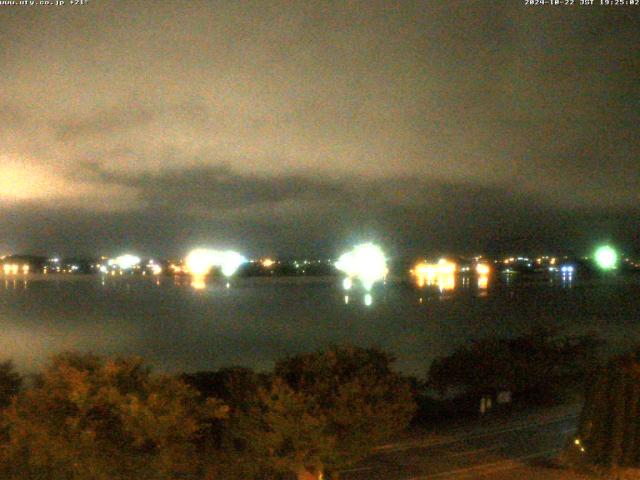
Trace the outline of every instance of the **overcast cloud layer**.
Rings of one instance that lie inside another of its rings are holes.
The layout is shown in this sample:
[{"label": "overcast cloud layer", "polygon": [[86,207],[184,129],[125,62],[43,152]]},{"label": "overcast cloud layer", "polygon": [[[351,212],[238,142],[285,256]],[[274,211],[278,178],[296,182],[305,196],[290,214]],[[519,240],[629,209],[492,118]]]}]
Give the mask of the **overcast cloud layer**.
[{"label": "overcast cloud layer", "polygon": [[85,7],[0,7],[0,232],[0,252],[25,251],[77,254],[113,253],[128,247],[145,254],[179,255],[192,246],[205,243],[237,245],[251,253],[328,253],[357,239],[378,238],[399,254],[433,250],[463,252],[527,249],[580,250],[606,238],[637,250],[640,201],[640,8],[525,7],[522,2],[164,2],[91,0]]}]

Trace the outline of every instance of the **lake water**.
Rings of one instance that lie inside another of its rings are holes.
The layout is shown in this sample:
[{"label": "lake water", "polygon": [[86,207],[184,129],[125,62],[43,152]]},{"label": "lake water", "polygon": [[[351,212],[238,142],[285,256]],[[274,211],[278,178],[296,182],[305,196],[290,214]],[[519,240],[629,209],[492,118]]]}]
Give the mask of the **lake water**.
[{"label": "lake water", "polygon": [[468,340],[494,334],[509,335],[524,332],[538,324],[553,325],[568,333],[596,332],[616,349],[628,348],[640,339],[640,283],[637,276],[563,281],[559,278],[530,280],[500,277],[489,283],[488,289],[478,289],[473,278],[458,283],[453,291],[441,292],[437,289],[418,289],[398,282],[376,287],[371,299],[365,299],[363,292],[351,291],[347,300],[339,278],[259,278],[235,279],[229,289],[224,283],[213,282],[198,290],[191,287],[189,280],[165,277],[101,276],[17,276],[0,277],[0,357],[13,359],[22,371],[34,371],[53,353],[69,349],[109,354],[140,355],[158,369],[169,371],[196,371],[237,364],[267,370],[274,361],[286,355],[344,343],[362,346],[377,346],[396,355],[398,368],[409,374],[424,376],[433,357],[448,353]]}]

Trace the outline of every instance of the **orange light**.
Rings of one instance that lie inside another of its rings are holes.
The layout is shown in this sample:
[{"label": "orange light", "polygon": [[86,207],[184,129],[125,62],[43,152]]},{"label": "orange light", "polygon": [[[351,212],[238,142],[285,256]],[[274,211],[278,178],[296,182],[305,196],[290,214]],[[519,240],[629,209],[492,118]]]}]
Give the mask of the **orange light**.
[{"label": "orange light", "polygon": [[423,287],[426,285],[435,285],[442,291],[455,289],[455,273],[457,270],[457,264],[441,258],[437,264],[423,262],[419,263],[412,269],[411,273],[415,276],[418,287]]},{"label": "orange light", "polygon": [[203,275],[193,275],[191,285],[194,289],[198,290],[203,290],[206,286],[205,280],[205,276]]},{"label": "orange light", "polygon": [[451,262],[443,258],[439,260],[438,265],[438,273],[444,275],[449,275],[454,274],[457,270],[457,264],[453,262]]},{"label": "orange light", "polygon": [[489,265],[481,263],[477,264],[476,269],[477,274],[481,276],[485,276],[489,274],[490,273],[490,269]]}]

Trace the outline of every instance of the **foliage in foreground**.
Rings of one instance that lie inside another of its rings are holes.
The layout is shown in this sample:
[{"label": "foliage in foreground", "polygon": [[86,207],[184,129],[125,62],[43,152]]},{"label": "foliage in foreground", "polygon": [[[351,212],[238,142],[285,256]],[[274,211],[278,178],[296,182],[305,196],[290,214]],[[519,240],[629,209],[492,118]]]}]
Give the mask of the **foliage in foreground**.
[{"label": "foliage in foreground", "polygon": [[196,460],[202,444],[202,433],[210,422],[226,415],[226,408],[216,399],[200,401],[196,392],[184,383],[170,376],[152,374],[139,359],[109,359],[89,354],[65,353],[54,357],[39,378],[36,386],[20,393],[3,413],[2,422],[4,439],[0,453],[1,478],[79,480],[193,478],[199,477],[205,467]]},{"label": "foliage in foreground", "polygon": [[[369,454],[373,446],[388,436],[406,427],[416,408],[408,381],[391,369],[392,358],[378,349],[336,348],[320,352],[294,356],[278,362],[272,375],[258,374],[248,369],[232,368],[177,377],[155,374],[137,358],[110,359],[90,354],[66,353],[53,357],[34,385],[15,394],[1,414],[0,478],[12,479],[91,480],[166,480],[170,479],[279,480],[296,476],[301,479],[332,478],[331,473]],[[7,378],[19,378],[9,369]]]},{"label": "foliage in foreground", "polygon": [[392,434],[406,428],[415,411],[413,395],[409,382],[391,369],[393,359],[388,355],[375,349],[343,348],[336,347],[322,352],[293,356],[277,363],[273,380],[268,388],[259,390],[259,400],[246,416],[245,440],[251,449],[271,467],[278,471],[295,473],[299,479],[317,478],[324,472],[343,468],[365,457],[375,445]]},{"label": "foliage in foreground", "polygon": [[23,381],[22,377],[16,372],[12,360],[8,360],[0,363],[0,408],[5,408],[11,403],[11,399],[18,393],[22,385]]}]

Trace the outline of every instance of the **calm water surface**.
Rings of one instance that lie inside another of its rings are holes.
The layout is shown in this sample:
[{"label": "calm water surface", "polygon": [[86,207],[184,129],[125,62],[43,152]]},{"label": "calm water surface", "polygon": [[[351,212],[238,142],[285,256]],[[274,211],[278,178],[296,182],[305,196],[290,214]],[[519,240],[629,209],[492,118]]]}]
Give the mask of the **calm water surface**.
[{"label": "calm water surface", "polygon": [[237,364],[265,370],[284,355],[313,350],[333,344],[348,343],[361,346],[378,346],[397,355],[397,367],[408,373],[423,376],[434,357],[448,353],[470,339],[492,334],[509,335],[523,332],[538,324],[553,325],[569,333],[596,332],[617,349],[628,347],[640,339],[640,283],[637,277],[593,279],[551,280],[494,279],[486,290],[478,290],[472,278],[468,283],[459,281],[454,291],[441,293],[436,289],[418,289],[399,283],[391,283],[376,289],[368,306],[362,292],[351,291],[347,300],[339,278],[236,279],[228,289],[223,283],[211,283],[201,290],[194,290],[186,280],[178,281],[171,278],[75,276],[41,278],[30,276],[0,277],[0,357],[13,358],[23,371],[38,369],[50,354],[67,349],[142,356],[159,369],[171,371],[193,371]]}]

